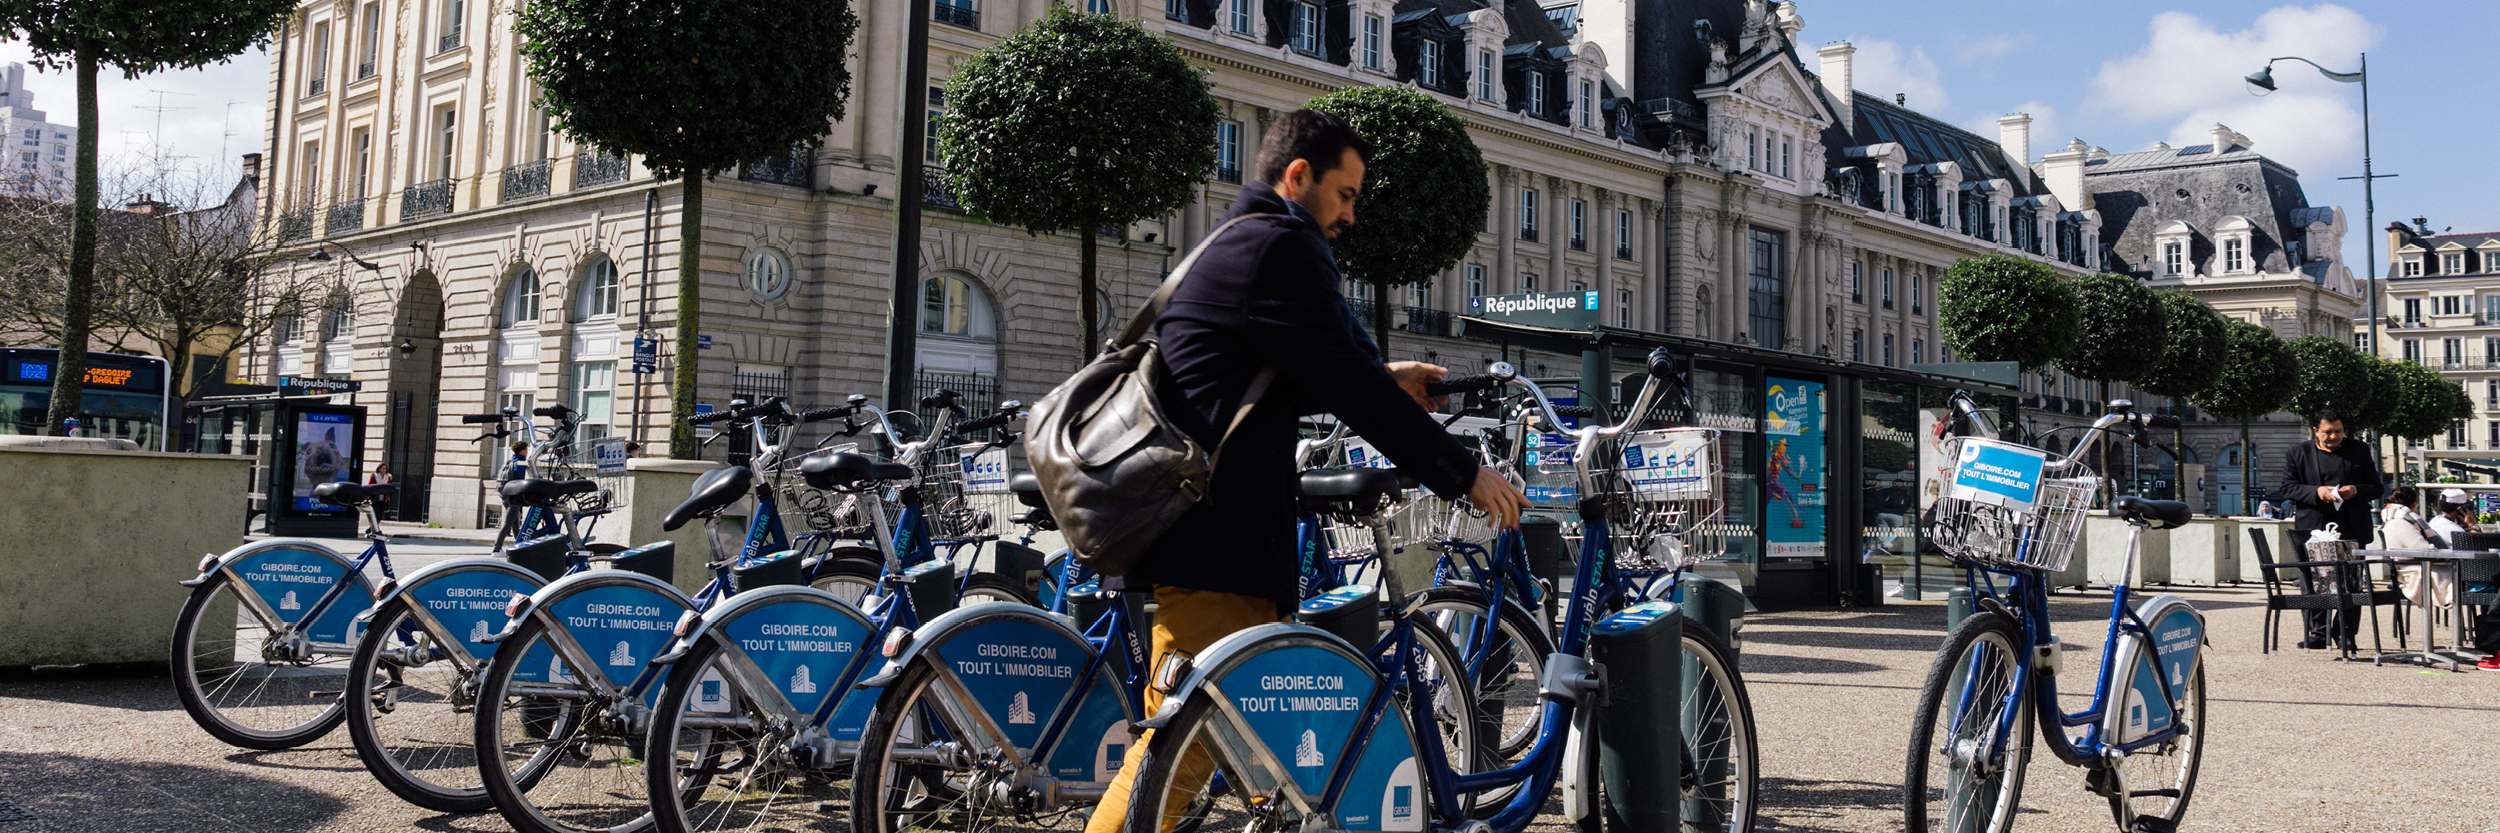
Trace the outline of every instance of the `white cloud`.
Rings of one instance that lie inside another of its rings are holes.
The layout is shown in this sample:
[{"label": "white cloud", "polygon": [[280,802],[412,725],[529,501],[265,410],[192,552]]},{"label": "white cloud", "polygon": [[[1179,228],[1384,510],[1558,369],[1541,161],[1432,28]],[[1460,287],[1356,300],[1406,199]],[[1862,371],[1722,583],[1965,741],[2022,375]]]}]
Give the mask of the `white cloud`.
[{"label": "white cloud", "polygon": [[2357,55],[2377,42],[2382,30],[2353,9],[2323,4],[2309,7],[2281,6],[2263,13],[2246,29],[2224,32],[2205,19],[2183,12],[2167,12],[2152,19],[2146,45],[2137,53],[2105,63],[2093,81],[2089,106],[2133,123],[2170,121],[2169,140],[2174,145],[2205,143],[2213,124],[2225,124],[2251,138],[2259,151],[2307,174],[2325,174],[2353,166],[2359,156],[2360,132],[2357,88],[2321,77],[2306,65],[2286,60],[2274,68],[2279,91],[2262,98],[2250,95],[2243,79],[2277,56],[2296,55],[2319,61],[2341,72],[2357,67]]},{"label": "white cloud", "polygon": [[[99,150],[109,177],[113,169],[155,168],[160,157],[166,167],[201,173],[222,180],[230,177],[242,154],[260,151],[267,132],[266,104],[270,67],[266,53],[253,50],[198,70],[157,73],[130,80],[108,66],[98,73]],[[54,123],[76,125],[78,112],[73,73],[66,71],[48,72],[34,69],[31,49],[23,42],[0,43],[0,63],[29,63],[26,86],[34,95],[34,103]]]},{"label": "white cloud", "polygon": [[1853,68],[1853,83],[1856,90],[1888,99],[1897,94],[1906,94],[1908,106],[1922,112],[1941,112],[1951,105],[1941,82],[1941,74],[1935,61],[1921,47],[1904,48],[1895,42],[1873,39],[1850,39],[1857,48]]},{"label": "white cloud", "polygon": [[2028,32],[2016,33],[2000,33],[1962,42],[1955,47],[1956,60],[1963,63],[2008,55],[2033,45],[2037,36]]}]

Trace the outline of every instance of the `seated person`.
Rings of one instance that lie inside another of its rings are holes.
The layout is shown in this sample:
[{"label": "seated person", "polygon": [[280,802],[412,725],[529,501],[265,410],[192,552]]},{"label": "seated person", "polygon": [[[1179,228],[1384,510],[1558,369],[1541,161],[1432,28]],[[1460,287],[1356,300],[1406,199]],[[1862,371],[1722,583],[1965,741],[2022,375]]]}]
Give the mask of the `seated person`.
[{"label": "seated person", "polygon": [[[2470,497],[2463,490],[2449,489],[2441,493],[2438,514],[2428,521],[2425,537],[2439,549],[2453,546],[2458,533],[2475,531],[2472,524],[2473,514]],[[2430,601],[2434,607],[2447,608],[2454,597],[2454,583],[2455,569],[2453,564],[2417,565],[2402,566],[2399,570],[2400,585],[2406,597],[2419,603],[2422,599],[2424,574],[2428,574]]]}]

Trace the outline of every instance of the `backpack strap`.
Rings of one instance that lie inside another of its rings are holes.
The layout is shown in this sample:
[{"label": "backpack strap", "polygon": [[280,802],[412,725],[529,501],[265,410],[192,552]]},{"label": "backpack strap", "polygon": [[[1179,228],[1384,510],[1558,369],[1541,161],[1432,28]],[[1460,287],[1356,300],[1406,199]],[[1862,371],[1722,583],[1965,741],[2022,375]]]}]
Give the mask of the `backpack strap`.
[{"label": "backpack strap", "polygon": [[1107,345],[1105,352],[1114,352],[1136,342],[1143,337],[1147,328],[1158,318],[1168,301],[1199,257],[1227,230],[1244,221],[1260,217],[1281,216],[1262,213],[1249,213],[1233,218],[1211,232],[1191,250],[1133,316],[1114,341]]},{"label": "backpack strap", "polygon": [[1211,472],[1215,468],[1230,437],[1251,413],[1275,378],[1276,373],[1273,365],[1263,365],[1254,376],[1232,418],[1210,454],[1209,467]]}]

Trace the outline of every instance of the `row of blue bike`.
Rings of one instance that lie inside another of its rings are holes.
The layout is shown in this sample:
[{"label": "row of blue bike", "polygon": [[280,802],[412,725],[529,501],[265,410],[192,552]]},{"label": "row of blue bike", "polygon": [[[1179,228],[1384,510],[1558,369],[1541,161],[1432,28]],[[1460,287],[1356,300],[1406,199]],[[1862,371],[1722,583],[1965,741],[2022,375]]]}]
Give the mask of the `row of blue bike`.
[{"label": "row of blue bike", "polygon": [[[1579,522],[1576,559],[1541,564],[1518,531],[1490,530],[1466,504],[1434,500],[1339,430],[1302,441],[1296,496],[1304,600],[1292,622],[1246,629],[1194,655],[1148,667],[1146,598],[1109,591],[1069,556],[1032,550],[1031,535],[1054,528],[1031,476],[1004,472],[1012,409],[972,419],[945,394],[928,401],[929,430],[864,402],[802,412],[777,398],[695,418],[746,449],[744,464],[705,473],[663,526],[703,521],[711,540],[710,583],[690,597],[673,587],[673,544],[622,547],[589,543],[613,496],[591,479],[516,479],[502,493],[544,531],[500,559],[464,559],[395,577],[381,533],[354,559],[310,541],[264,540],[204,560],[176,632],[173,675],[186,710],[220,740],[260,750],[300,746],[346,722],[367,768],[400,798],[443,813],[496,809],[520,831],[1007,830],[1082,828],[1123,767],[1134,765],[1124,830],[1519,832],[1557,809],[1580,830],[1750,831],[1759,803],[1755,725],[1727,623],[1692,624],[1684,614],[1729,589],[1694,570],[1727,551],[1726,437],[1692,423],[1684,366],[1660,350],[1641,394],[1614,414],[1560,406],[1506,365],[1432,386],[1469,404],[1449,425],[1501,470],[1569,475]],[[1929,517],[1947,551],[1983,577],[2012,578],[1949,638],[1922,697],[1907,794],[1913,830],[2007,830],[2013,821],[2036,702],[2054,706],[2054,650],[2037,577],[2078,515],[2064,489],[2092,478],[2075,460],[2092,439],[2144,421],[2117,409],[2065,458],[1976,436],[1966,442],[2039,457],[2032,504],[1955,492]],[[2201,615],[2168,596],[2130,609],[2122,587],[2099,685],[2126,705],[2040,719],[2112,798],[2122,829],[2166,829],[2184,809],[2202,733]],[[571,415],[560,408],[468,418],[529,435],[551,456],[570,440]],[[2186,775],[2149,788],[2129,759],[2184,758]],[[321,496],[369,512],[377,490],[333,483]],[[2120,501],[2138,527],[2166,523],[2168,506]],[[820,444],[795,445],[801,425],[839,422]],[[995,515],[1013,510],[1024,539],[1001,541]],[[722,547],[717,532],[743,517],[744,539]],[[1966,400],[1961,417],[1982,436],[1988,423]],[[782,516],[806,517],[808,533],[788,536]],[[846,441],[881,441],[882,457]]]}]

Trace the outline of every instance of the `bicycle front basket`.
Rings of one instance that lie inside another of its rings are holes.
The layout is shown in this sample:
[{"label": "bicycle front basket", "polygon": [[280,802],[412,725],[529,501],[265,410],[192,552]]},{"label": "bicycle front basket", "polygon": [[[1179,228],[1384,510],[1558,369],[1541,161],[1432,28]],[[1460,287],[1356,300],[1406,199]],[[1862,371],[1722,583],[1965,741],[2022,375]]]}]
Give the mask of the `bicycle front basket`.
[{"label": "bicycle front basket", "polygon": [[1604,503],[1614,539],[1626,543],[1618,548],[1617,564],[1625,569],[1652,570],[1685,569],[1729,551],[1729,528],[1724,522],[1727,448],[1719,429],[1686,427],[1633,432],[1607,444],[1590,468],[1597,498]]},{"label": "bicycle front basket", "polygon": [[[1931,510],[1927,534],[1938,547],[1955,558],[2006,568],[2026,568],[2057,572],[2067,569],[2100,479],[2078,466],[2079,476],[2059,478],[2037,477],[2035,489],[2022,489],[2020,475],[2001,482],[2013,485],[2001,490],[1956,487],[1967,475],[1948,483]],[[2020,445],[1976,438],[1957,438],[1946,445],[1948,460],[1983,460],[1992,453],[2009,460],[2045,456],[2044,452]]]}]

